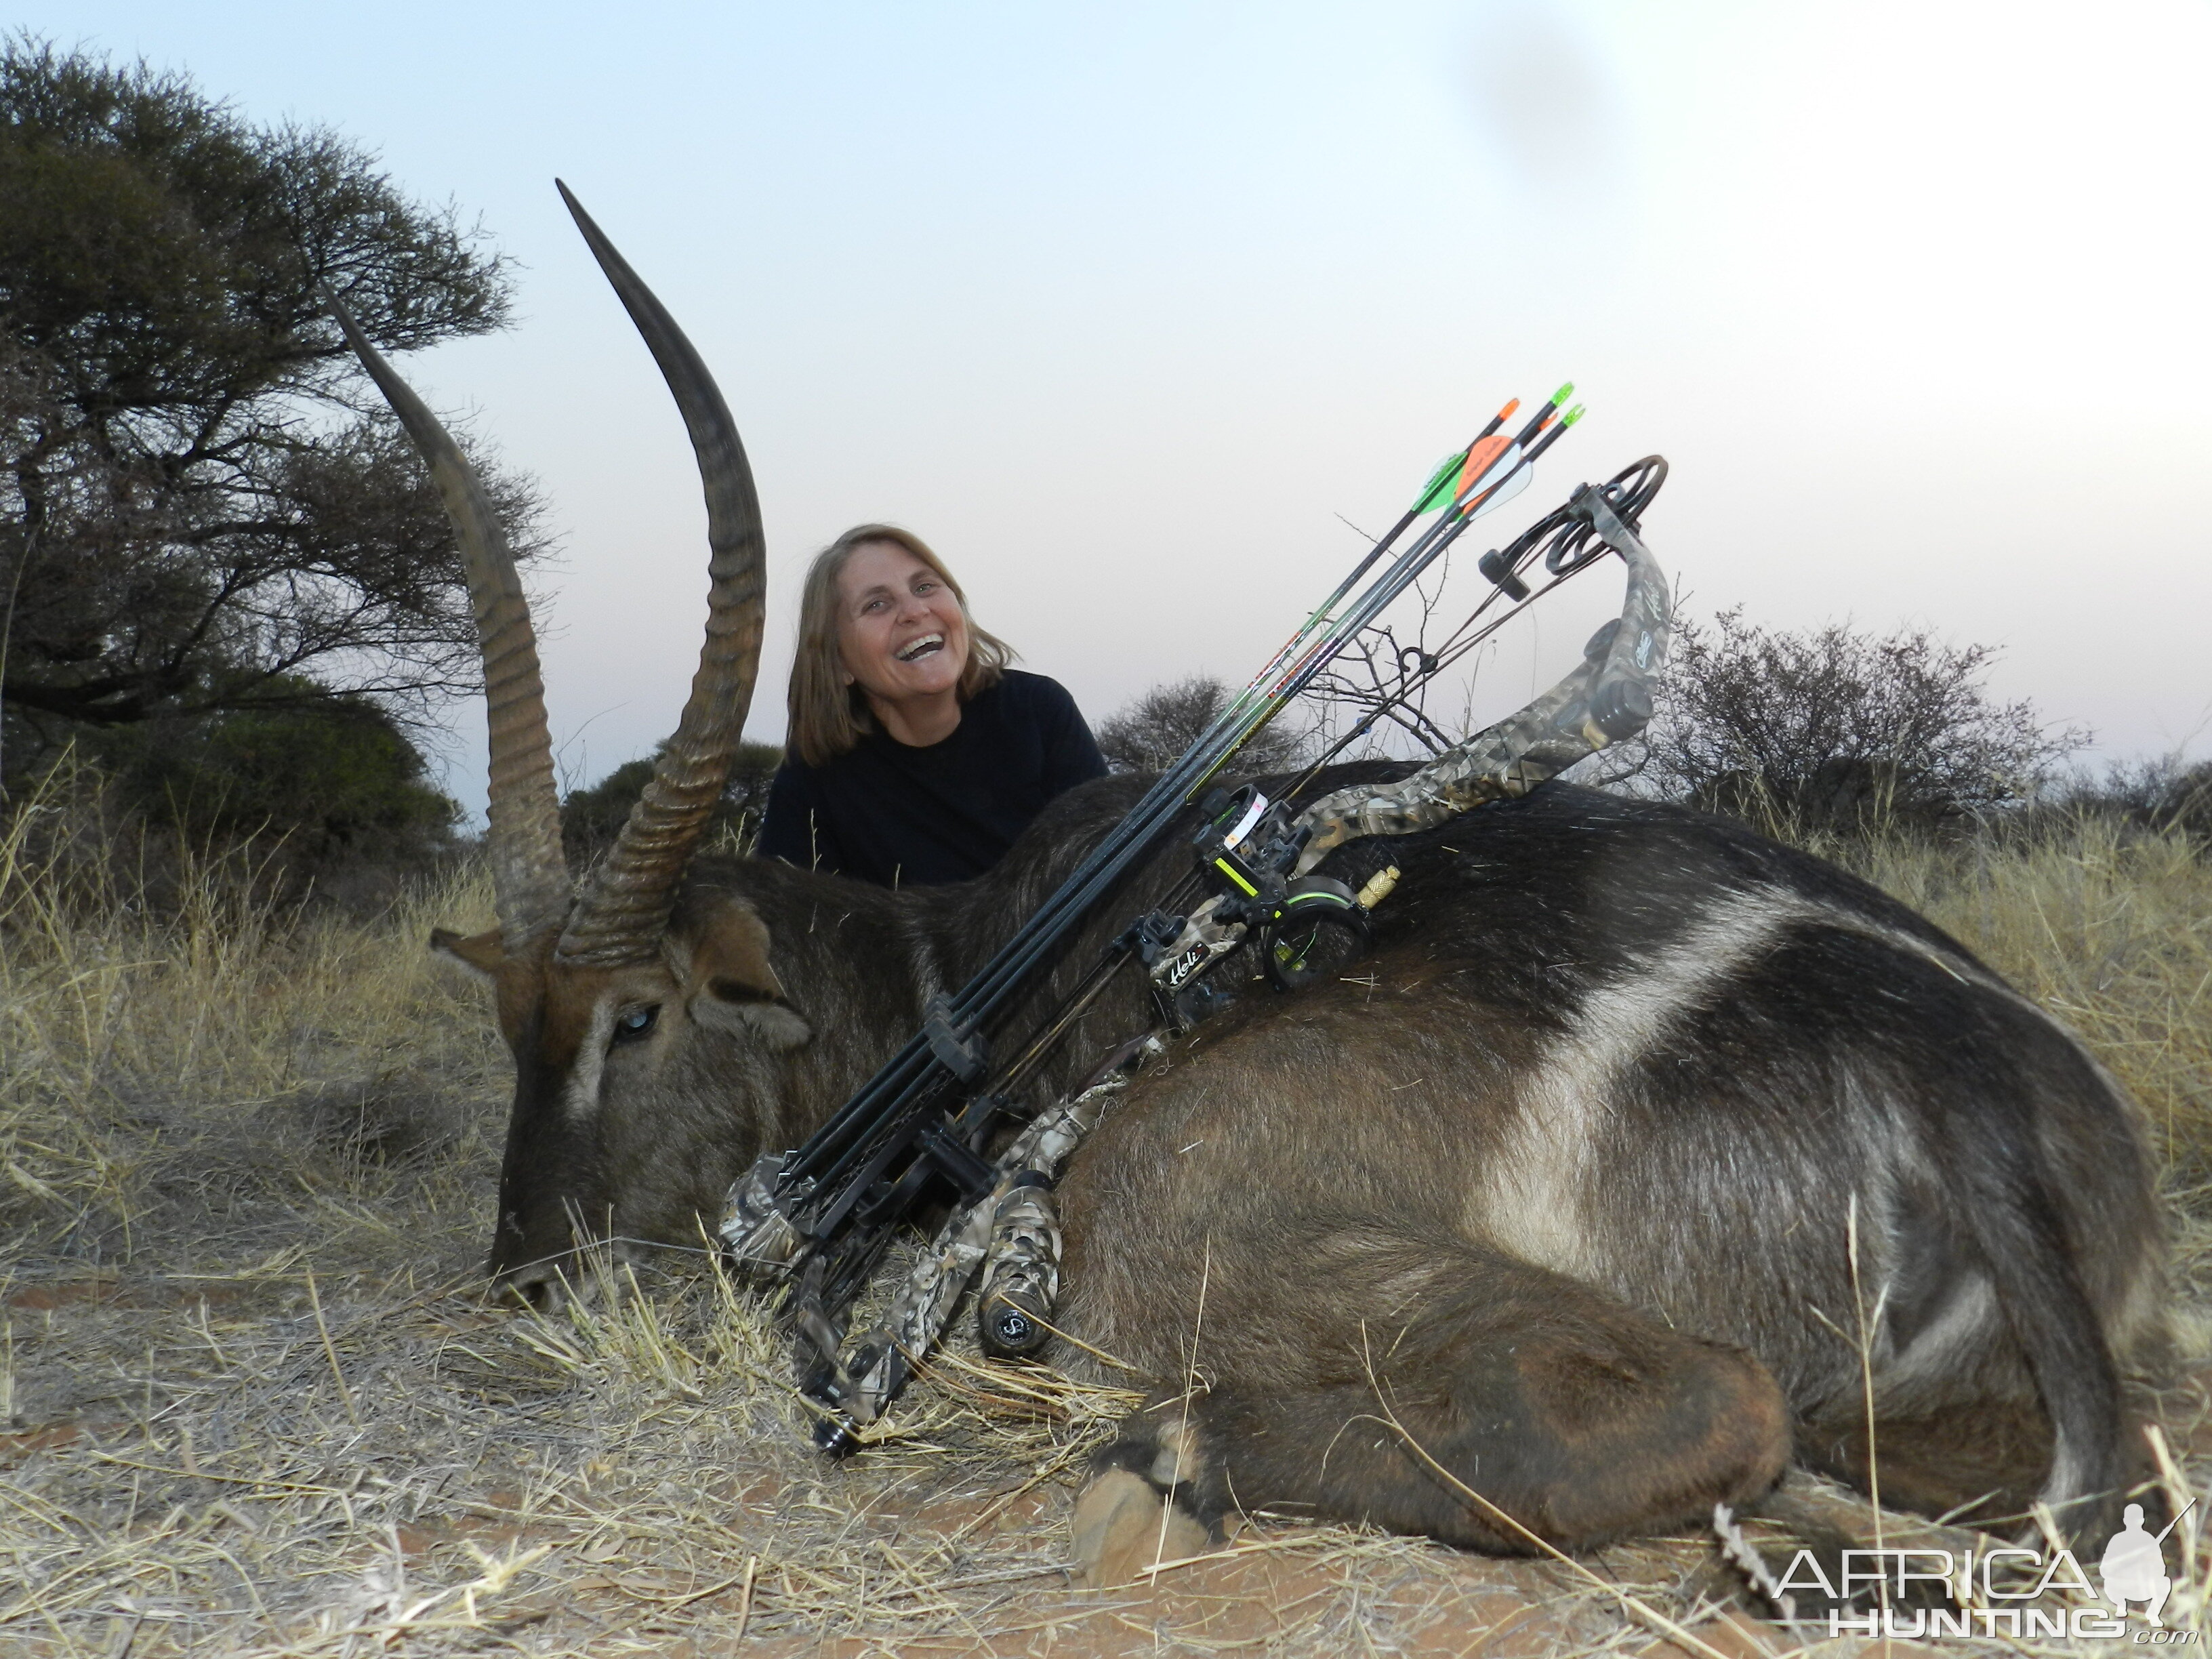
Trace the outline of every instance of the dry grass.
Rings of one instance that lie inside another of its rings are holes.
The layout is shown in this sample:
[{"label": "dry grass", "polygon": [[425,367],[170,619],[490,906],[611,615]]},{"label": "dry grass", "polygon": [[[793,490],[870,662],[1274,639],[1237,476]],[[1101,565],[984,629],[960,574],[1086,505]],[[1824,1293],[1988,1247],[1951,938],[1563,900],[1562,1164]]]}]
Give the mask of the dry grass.
[{"label": "dry grass", "polygon": [[1978,838],[1935,845],[1899,840],[1826,845],[1820,849],[1905,901],[1949,931],[2082,1036],[2143,1109],[2168,1158],[2178,1193],[2193,1199],[2212,1193],[2212,871],[2202,849],[2182,836],[2148,836],[2108,820],[2085,819],[2064,832],[2008,844]]},{"label": "dry grass", "polygon": [[[1161,1573],[1152,1588],[1100,1595],[1067,1583],[1065,1516],[1083,1457],[1127,1397],[952,1352],[915,1387],[868,1455],[830,1468],[805,1449],[779,1337],[713,1273],[605,1269],[594,1310],[538,1323],[483,1309],[476,1287],[508,1072],[477,991],[433,966],[421,946],[429,924],[484,921],[489,896],[471,882],[411,899],[368,927],[273,913],[250,902],[234,866],[197,872],[181,915],[151,919],[119,880],[58,882],[45,860],[68,843],[73,871],[99,868],[52,812],[21,817],[0,849],[0,1650],[33,1655],[727,1652],[1393,1653],[1647,1651],[1655,1638],[1606,1585],[1623,1589],[1731,1657],[1792,1644],[1723,1610],[1735,1587],[1704,1537],[1607,1551],[1584,1565],[1493,1562],[1350,1528],[1254,1526],[1223,1555]],[[2064,846],[1841,848],[1844,857],[1935,916],[2075,1024],[2143,1103],[2169,1151],[2189,1310],[2203,1300],[2212,1117],[2212,872],[2179,843],[2082,836]],[[2204,1485],[2194,1397],[2176,1396],[2176,1481]],[[2203,1626],[2210,1558],[2193,1543],[2189,1618]]]}]

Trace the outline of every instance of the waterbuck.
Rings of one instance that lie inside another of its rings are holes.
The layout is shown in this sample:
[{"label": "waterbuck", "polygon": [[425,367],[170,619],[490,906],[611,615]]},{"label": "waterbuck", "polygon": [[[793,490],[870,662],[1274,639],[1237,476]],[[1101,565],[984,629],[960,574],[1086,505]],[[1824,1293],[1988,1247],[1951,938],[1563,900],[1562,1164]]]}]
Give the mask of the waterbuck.
[{"label": "waterbuck", "polygon": [[[1418,836],[1344,847],[1328,867],[1355,886],[1387,860],[1404,871],[1358,971],[1284,995],[1251,994],[1139,1073],[1075,1160],[1060,1194],[1067,1251],[1058,1364],[1079,1370],[1111,1354],[1156,1390],[1107,1454],[1077,1513],[1078,1548],[1103,1579],[1244,1508],[1361,1521],[1484,1548],[1579,1547],[1759,1497],[1793,1459],[1851,1480],[1866,1471],[1869,1401],[1886,1498],[1990,1517],[2044,1498],[2077,1533],[2105,1523],[2133,1463],[2122,1376],[2158,1340],[2161,1278],[2149,1156],[2130,1106],[2070,1035],[1928,921],[1836,868],[1714,817],[1559,786]],[[766,861],[693,855],[743,725],[761,635],[763,544],[750,472],[721,398],[682,335],[581,210],[574,210],[684,409],[709,505],[712,586],[705,653],[675,733],[613,850],[575,890],[563,863],[542,690],[526,607],[496,523],[457,449],[347,320],[356,348],[430,459],[464,544],[487,665],[496,930],[434,943],[489,978],[517,1073],[489,1268],[523,1302],[557,1304],[569,1255],[589,1237],[691,1244],[758,1152],[797,1145],[918,1025],[927,999],[963,981],[1133,797],[1111,778],[1062,798],[990,875],[961,886],[892,892]],[[1063,1089],[1147,1016],[1133,982],[1093,1006],[1039,1092]],[[1099,916],[1065,974],[1181,872],[1174,849]]]}]

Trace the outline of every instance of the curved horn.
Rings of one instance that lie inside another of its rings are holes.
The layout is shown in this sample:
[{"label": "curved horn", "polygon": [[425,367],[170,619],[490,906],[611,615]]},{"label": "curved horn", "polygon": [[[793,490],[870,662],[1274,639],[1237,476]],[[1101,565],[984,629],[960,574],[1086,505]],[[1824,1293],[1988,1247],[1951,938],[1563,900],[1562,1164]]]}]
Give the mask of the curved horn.
[{"label": "curved horn", "polygon": [[460,547],[483,660],[489,737],[489,840],[501,943],[512,953],[530,933],[558,918],[567,908],[571,890],[562,847],[558,798],[534,632],[511,550],[483,485],[443,426],[371,345],[346,307],[327,292],[324,297],[355,351],[430,467]]},{"label": "curved horn", "polygon": [[1520,797],[1584,757],[1639,732],[1653,714],[1650,686],[1665,661],[1671,627],[1670,598],[1665,575],[1630,522],[1659,486],[1650,481],[1636,507],[1615,505],[1622,486],[1632,478],[1664,480],[1665,462],[1654,455],[1637,463],[1603,488],[1580,489],[1569,506],[1531,528],[1528,537],[1558,527],[1558,546],[1571,560],[1594,557],[1579,550],[1590,533],[1618,552],[1627,569],[1626,592],[1620,617],[1602,627],[1585,647],[1584,660],[1553,687],[1511,716],[1469,737],[1393,786],[1354,786],[1318,799],[1302,812],[1297,823],[1315,831],[1298,860],[1297,873],[1304,875],[1334,848],[1364,836],[1405,834],[1428,828],[1489,801]]},{"label": "curved horn", "polygon": [[651,350],[681,411],[696,453],[708,510],[711,585],[705,645],[680,721],[610,854],[589,878],[556,949],[563,960],[608,963],[650,957],[673,904],[676,885],[726,781],[749,708],[763,632],[764,542],[755,483],[733,421],[709,374],[683,332],[565,186],[556,184],[595,257]]}]

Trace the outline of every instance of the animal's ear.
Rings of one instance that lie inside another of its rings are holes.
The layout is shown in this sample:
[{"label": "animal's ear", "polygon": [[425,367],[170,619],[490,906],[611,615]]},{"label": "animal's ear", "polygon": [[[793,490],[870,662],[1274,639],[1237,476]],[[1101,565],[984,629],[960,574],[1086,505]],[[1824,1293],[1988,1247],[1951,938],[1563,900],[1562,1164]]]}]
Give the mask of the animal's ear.
[{"label": "animal's ear", "polygon": [[778,1051],[794,1048],[811,1039],[811,1025],[790,1006],[769,959],[770,933],[751,906],[732,900],[711,915],[691,942],[686,979],[689,1011],[695,1022],[746,1032]]},{"label": "animal's ear", "polygon": [[438,928],[432,931],[429,943],[432,952],[455,962],[487,980],[494,976],[506,959],[497,929],[471,936],[463,936],[451,930]]}]

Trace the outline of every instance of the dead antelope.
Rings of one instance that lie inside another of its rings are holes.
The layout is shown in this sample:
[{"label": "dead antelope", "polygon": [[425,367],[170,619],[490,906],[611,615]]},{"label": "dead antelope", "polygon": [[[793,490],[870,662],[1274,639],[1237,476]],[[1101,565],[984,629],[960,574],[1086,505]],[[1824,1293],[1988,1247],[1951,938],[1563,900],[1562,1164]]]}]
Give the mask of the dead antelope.
[{"label": "dead antelope", "polygon": [[[1405,872],[1357,978],[1243,999],[1133,1082],[1065,1178],[1066,1368],[1115,1354],[1149,1380],[1161,1408],[1133,1413],[1079,1512],[1079,1545],[1112,1575],[1152,1546],[1171,1492],[1175,1547],[1240,1506],[1370,1522],[1488,1549],[1586,1546],[1759,1496],[1791,1459],[1855,1480],[1865,1470],[1868,1386],[1886,1498],[1992,1516],[2043,1497],[2077,1530],[2096,1531],[2129,1476],[2121,1375],[2159,1336],[2160,1250],[2147,1149],[2128,1103],[2070,1035],[1929,922],[1839,870],[1713,817],[1559,786],[1419,836],[1347,845],[1323,868],[1357,888],[1386,858]],[[757,1152],[799,1143],[917,1026],[927,999],[963,981],[1133,797],[1127,780],[1104,780],[1056,803],[997,871],[968,886],[891,892],[775,864],[692,854],[752,693],[762,614],[763,540],[748,464],[719,393],[680,333],[580,209],[577,220],[665,372],[696,446],[709,507],[712,587],[705,653],[674,737],[612,854],[575,889],[563,865],[541,684],[526,609],[496,525],[458,451],[356,332],[354,343],[429,457],[463,538],[486,657],[498,929],[435,943],[490,978],[517,1074],[490,1263],[499,1282],[540,1307],[557,1300],[577,1217],[597,1236],[692,1244]],[[1062,1089],[1147,1016],[1129,978],[1092,1008],[1040,1091]],[[1181,871],[1173,850],[1100,918],[1066,974]]]}]

